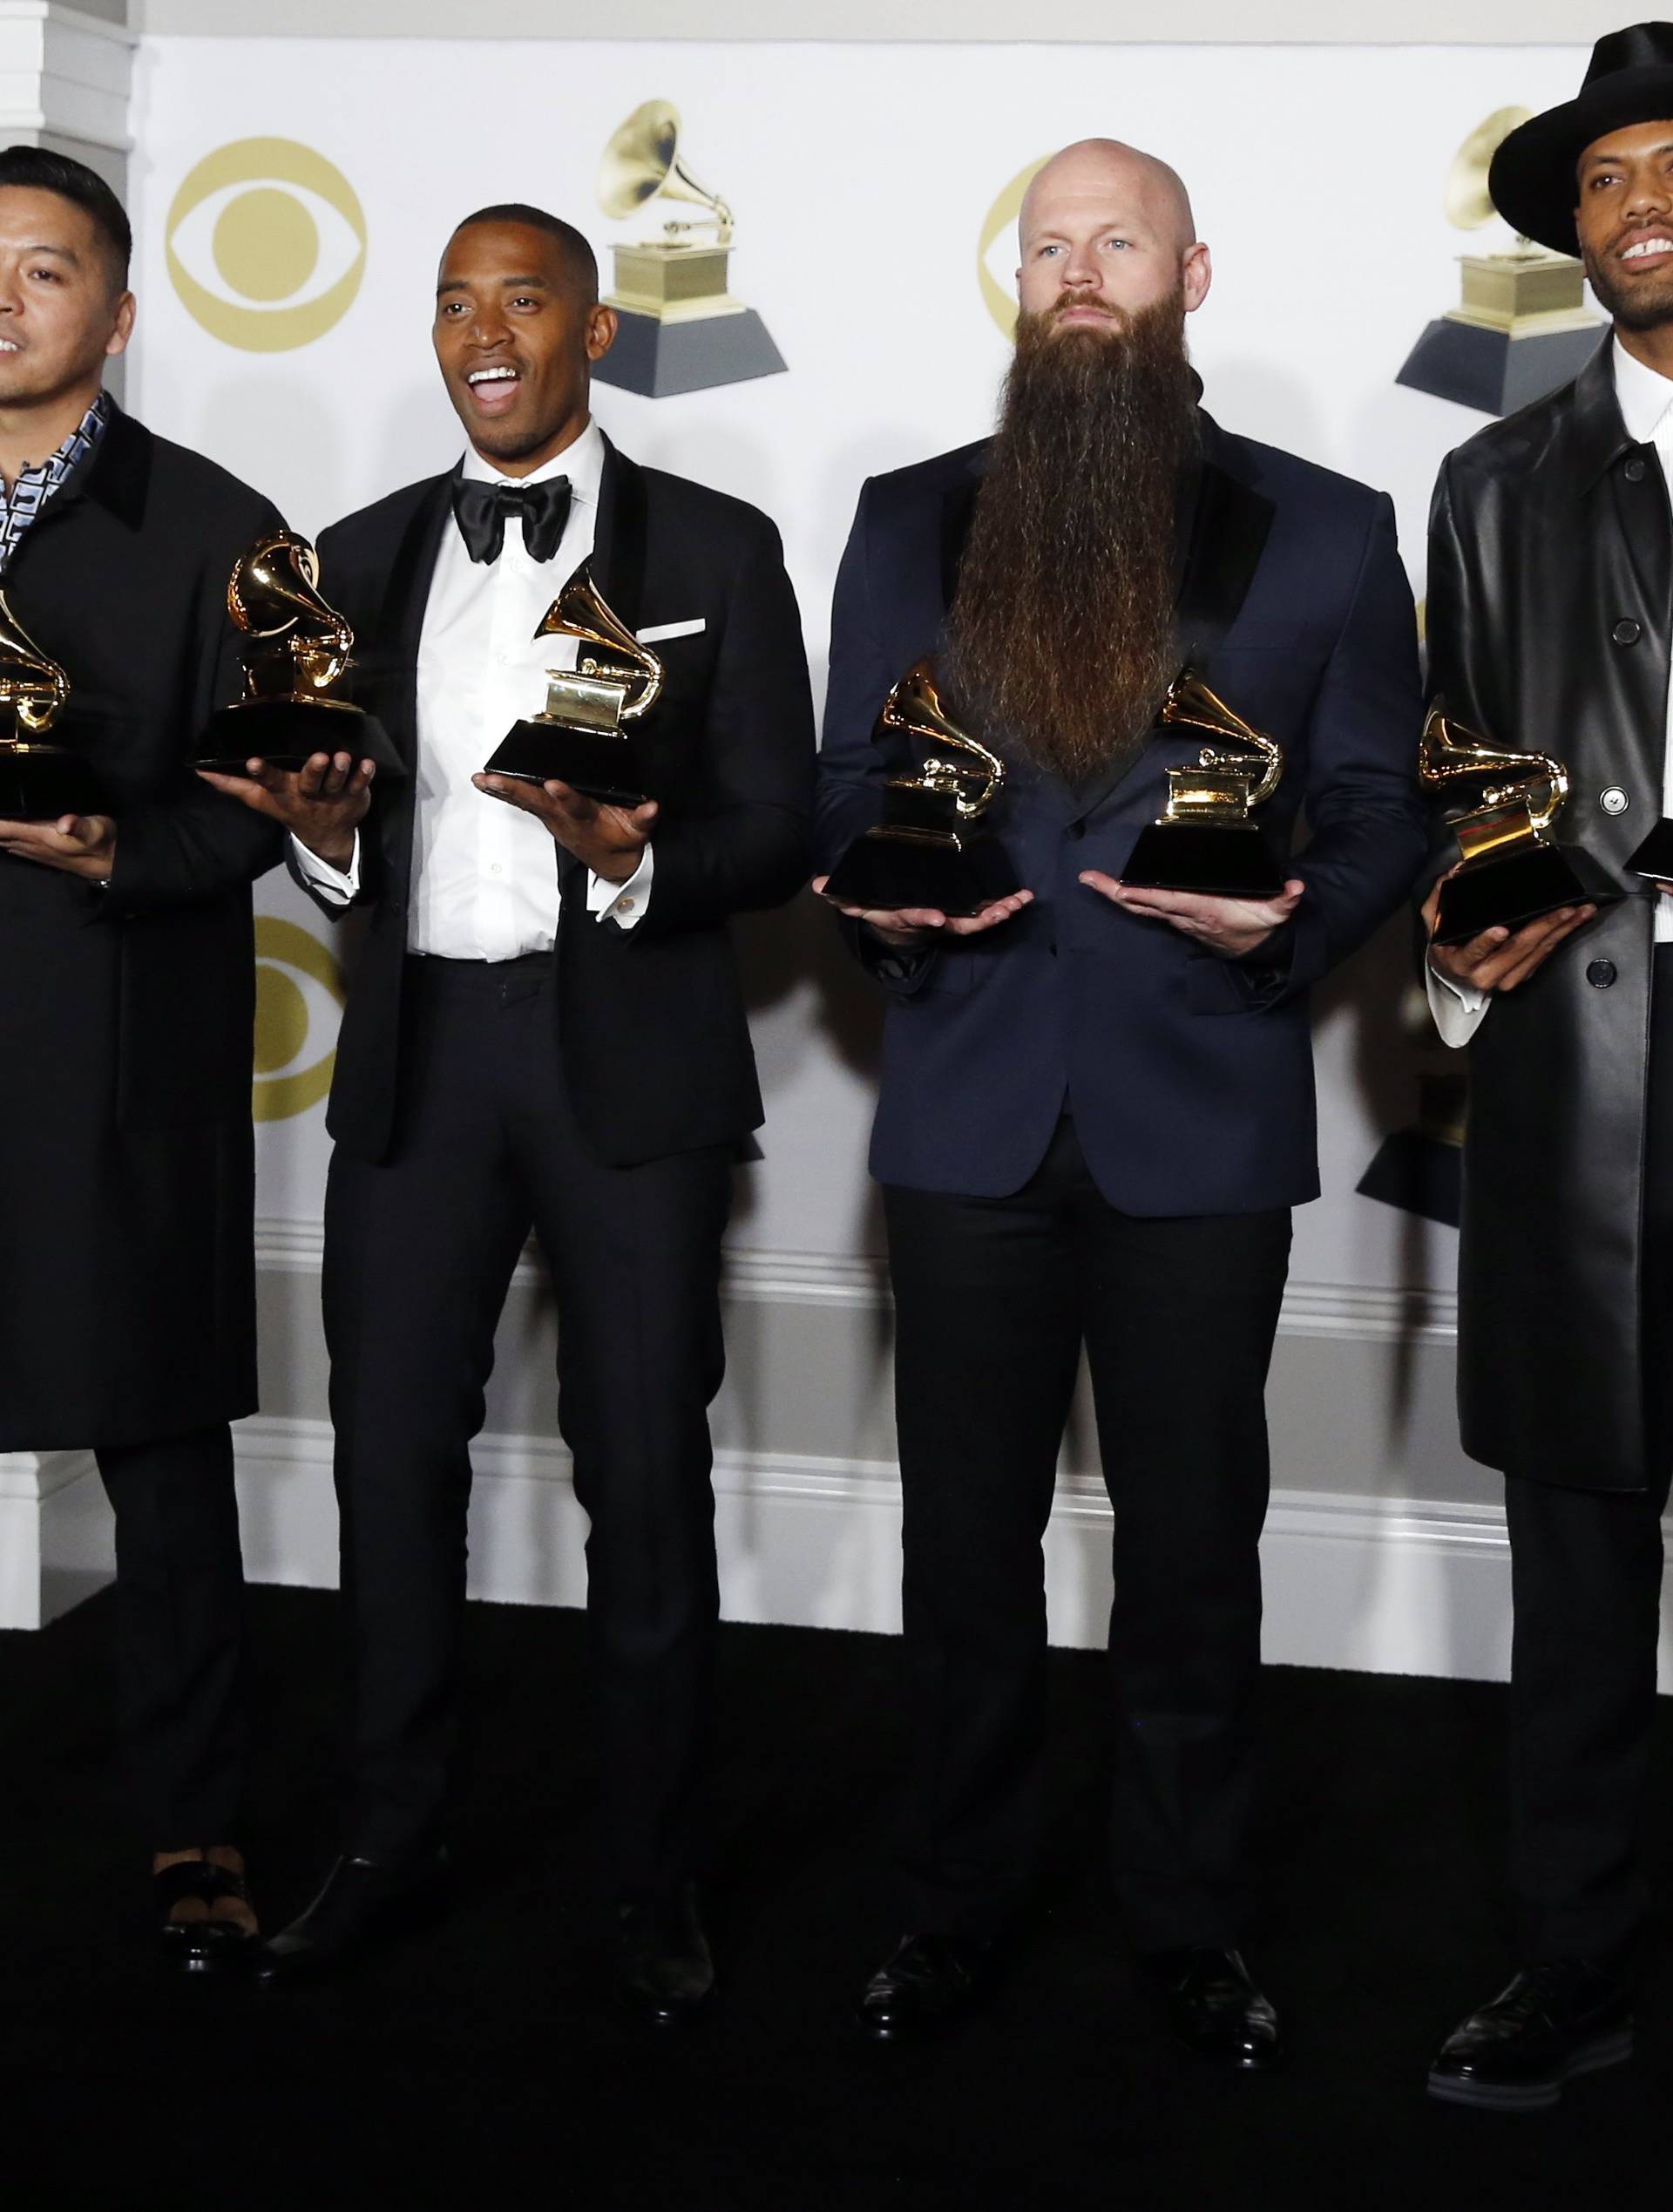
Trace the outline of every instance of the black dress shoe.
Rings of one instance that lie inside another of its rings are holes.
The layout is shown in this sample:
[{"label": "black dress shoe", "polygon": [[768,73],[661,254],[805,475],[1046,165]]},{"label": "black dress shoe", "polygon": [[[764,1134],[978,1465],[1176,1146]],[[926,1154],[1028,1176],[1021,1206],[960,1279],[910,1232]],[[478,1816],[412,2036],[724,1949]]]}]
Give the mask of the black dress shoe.
[{"label": "black dress shoe", "polygon": [[1202,2055],[1243,2071],[1261,2071],[1276,2064],[1283,2053],[1283,2039],[1276,2010],[1256,1985],[1239,1951],[1199,1946],[1148,1955],[1145,1965],[1161,1991],[1174,2030],[1185,2043]]},{"label": "black dress shoe", "polygon": [[[159,1942],[165,1964],[173,1971],[191,1976],[247,1972],[261,1951],[259,1935],[233,1921],[207,1917],[216,1902],[233,1897],[248,1904],[248,1892],[242,1872],[198,1858],[177,1861],[152,1874],[153,1891],[161,1916]],[[175,1907],[186,1899],[195,1899],[204,1905],[206,1917],[182,1921],[172,1917]]]},{"label": "black dress shoe", "polygon": [[622,1898],[617,1908],[617,1988],[622,2001],[634,2016],[660,2028],[676,2025],[697,2012],[715,1994],[715,1975],[710,1948],[701,1919],[694,1884],[685,1883],[668,1891]]},{"label": "black dress shoe", "polygon": [[445,1903],[450,1870],[446,1850],[438,1849],[419,1859],[389,1865],[360,1857],[341,1856],[334,1864],[317,1896],[301,1916],[265,1945],[257,1973],[263,1986],[284,1985],[327,1974],[433,1919]]},{"label": "black dress shoe", "polygon": [[1582,1958],[1558,1958],[1522,1969],[1493,2002],[1466,2018],[1445,2042],[1428,2075],[1429,2093],[1441,2100],[1500,2110],[1539,2110],[1555,2105],[1568,2079],[1626,2061],[1633,2052],[1633,2023],[1629,1996],[1621,1986]]},{"label": "black dress shoe", "polygon": [[992,1945],[940,1933],[907,1936],[865,1985],[857,2011],[858,2025],[867,2037],[879,2043],[892,2043],[935,2033],[967,2014],[985,1994],[992,1978]]}]

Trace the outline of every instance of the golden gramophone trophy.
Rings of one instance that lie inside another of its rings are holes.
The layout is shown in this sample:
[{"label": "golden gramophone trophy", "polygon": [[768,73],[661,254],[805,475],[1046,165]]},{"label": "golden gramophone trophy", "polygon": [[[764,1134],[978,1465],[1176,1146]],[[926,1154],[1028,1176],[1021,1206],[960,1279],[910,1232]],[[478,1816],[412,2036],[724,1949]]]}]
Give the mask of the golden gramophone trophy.
[{"label": "golden gramophone trophy", "polygon": [[1253,811],[1277,789],[1284,763],[1278,745],[1230,709],[1189,667],[1174,680],[1156,719],[1158,730],[1176,727],[1207,730],[1227,744],[1202,747],[1195,763],[1167,770],[1168,797],[1164,814],[1141,831],[1120,875],[1123,884],[1222,896],[1266,899],[1281,893],[1286,877]]},{"label": "golden gramophone trophy", "polygon": [[918,662],[890,691],[876,725],[876,743],[891,745],[917,740],[932,748],[916,775],[891,777],[884,784],[883,818],[849,846],[830,875],[823,895],[839,905],[882,910],[931,909],[950,916],[966,916],[1021,887],[1006,849],[983,823],[1004,786],[1005,765],[998,757],[958,727],[945,709],[931,661]]},{"label": "golden gramophone trophy", "polygon": [[[578,640],[578,665],[574,671],[547,670],[547,701],[541,714],[518,722],[486,763],[486,772],[540,784],[557,779],[599,802],[632,808],[647,797],[644,767],[630,727],[654,705],[662,689],[664,672],[660,656],[640,643],[609,607],[584,562],[570,579],[539,623],[534,636],[568,636]],[[595,657],[599,652],[619,656],[616,662]]]},{"label": "golden gramophone trophy", "polygon": [[1582,848],[1557,844],[1551,832],[1569,790],[1565,765],[1550,756],[1499,748],[1437,707],[1426,717],[1420,743],[1419,776],[1424,789],[1442,797],[1472,784],[1479,786],[1476,804],[1448,819],[1460,847],[1462,865],[1441,883],[1433,941],[1445,945],[1466,942],[1493,926],[1515,928],[1561,906],[1612,904],[1625,895],[1612,878]]},{"label": "golden gramophone trophy", "polygon": [[294,773],[314,754],[347,752],[375,762],[382,774],[404,776],[404,764],[382,723],[350,702],[331,695],[352,668],[353,628],[318,593],[318,558],[309,542],[285,530],[264,537],[235,563],[227,592],[229,614],[244,637],[245,696],[212,716],[196,767],[240,777],[251,757]]},{"label": "golden gramophone trophy", "polygon": [[680,113],[671,103],[654,99],[639,106],[613,134],[603,155],[597,187],[599,205],[613,220],[624,220],[654,198],[694,203],[708,211],[697,219],[667,221],[660,239],[614,246],[615,289],[605,301],[619,316],[616,343],[592,371],[597,380],[653,398],[715,387],[781,372],[786,366],[759,316],[729,294],[728,284],[734,219],[723,199],[696,180],[680,156]]},{"label": "golden gramophone trophy", "polygon": [[30,640],[0,593],[0,820],[53,820],[63,815],[104,812],[95,773],[83,754],[49,736],[62,716],[71,693],[66,672]]},{"label": "golden gramophone trophy", "polygon": [[[1518,238],[1510,252],[1460,255],[1461,302],[1429,324],[1397,377],[1398,383],[1497,417],[1507,414],[1569,382],[1590,357],[1605,328],[1583,305],[1582,263]],[[1492,158],[1500,142],[1533,114],[1527,108],[1505,107],[1487,117],[1460,146],[1448,172],[1444,204],[1448,221],[1460,231],[1479,230],[1495,217],[1487,183]]]}]

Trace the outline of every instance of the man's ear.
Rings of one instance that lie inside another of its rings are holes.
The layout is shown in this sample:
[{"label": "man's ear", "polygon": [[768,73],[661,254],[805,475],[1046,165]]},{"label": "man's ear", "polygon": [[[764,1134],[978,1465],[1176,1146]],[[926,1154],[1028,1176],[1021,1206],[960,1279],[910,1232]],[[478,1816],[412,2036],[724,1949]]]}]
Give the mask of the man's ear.
[{"label": "man's ear", "polygon": [[136,296],[130,291],[124,290],[117,304],[112,329],[104,349],[107,356],[120,356],[126,349],[133,329],[137,309]]},{"label": "man's ear", "polygon": [[594,305],[589,311],[586,336],[586,349],[589,361],[598,361],[608,352],[615,340],[619,328],[619,318],[614,309],[600,302]]},{"label": "man's ear", "polygon": [[1182,286],[1186,312],[1193,312],[1202,304],[1210,288],[1212,274],[1209,249],[1204,242],[1197,241],[1188,248],[1182,263]]}]

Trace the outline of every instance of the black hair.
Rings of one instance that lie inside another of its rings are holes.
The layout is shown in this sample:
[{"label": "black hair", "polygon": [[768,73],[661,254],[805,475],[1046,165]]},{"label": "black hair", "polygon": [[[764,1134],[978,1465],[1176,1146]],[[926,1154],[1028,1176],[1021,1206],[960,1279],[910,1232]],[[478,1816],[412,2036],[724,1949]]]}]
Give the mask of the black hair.
[{"label": "black hair", "polygon": [[85,211],[89,215],[114,266],[118,291],[126,288],[132,247],[132,229],[127,214],[110,186],[91,168],[74,158],[38,146],[14,145],[0,150],[0,188],[10,187],[51,192]]},{"label": "black hair", "polygon": [[597,301],[599,283],[598,262],[593,248],[582,233],[572,225],[546,211],[525,203],[500,203],[481,208],[460,221],[454,234],[471,226],[486,223],[518,224],[537,229],[557,241],[562,249],[566,273],[589,303]]}]

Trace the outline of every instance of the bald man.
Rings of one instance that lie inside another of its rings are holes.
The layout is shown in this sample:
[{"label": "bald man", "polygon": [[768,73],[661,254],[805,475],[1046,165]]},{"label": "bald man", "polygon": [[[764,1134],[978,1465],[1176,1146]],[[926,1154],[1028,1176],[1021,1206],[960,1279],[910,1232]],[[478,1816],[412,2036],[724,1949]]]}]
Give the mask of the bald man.
[{"label": "bald man", "polygon": [[[870,1160],[884,1192],[896,1306],[905,1645],[915,1736],[895,1951],[864,1991],[861,2025],[881,2041],[942,2027],[981,1998],[1025,1922],[1041,1843],[1045,1610],[1041,1542],[1081,1347],[1088,1354],[1104,1476],[1116,1517],[1110,1697],[1116,1756],[1109,1865],[1132,1933],[1178,2030],[1204,2054],[1243,2068],[1268,2066],[1282,2049],[1278,2020],[1240,1953],[1262,1600],[1257,1550],[1269,1483],[1263,1393],[1287,1266],[1292,1206],[1318,1194],[1307,993],[1405,898],[1425,852],[1413,771],[1420,709],[1413,611],[1386,496],[1223,430],[1200,408],[1183,329],[1209,294],[1211,264],[1179,178],[1154,158],[1101,139],[1067,148],[1039,173],[1021,210],[1018,337],[994,438],[866,484],[836,587],[817,835],[827,867],[879,816],[882,784],[902,765],[873,736],[890,686],[930,654],[956,718],[1003,756],[1009,773],[994,821],[1022,886],[972,914],[845,907],[846,928],[889,999],[884,1069]],[[1137,837],[1164,811],[1167,769],[1195,763],[1203,736],[1155,724],[1169,682],[1186,663],[1284,752],[1284,779],[1262,811],[1280,888],[1258,899],[1156,890],[1122,880]]]}]

